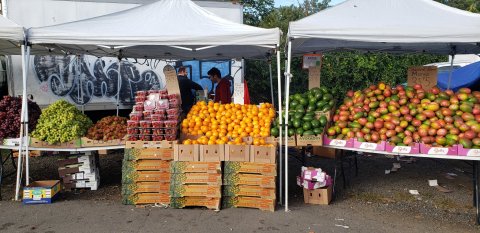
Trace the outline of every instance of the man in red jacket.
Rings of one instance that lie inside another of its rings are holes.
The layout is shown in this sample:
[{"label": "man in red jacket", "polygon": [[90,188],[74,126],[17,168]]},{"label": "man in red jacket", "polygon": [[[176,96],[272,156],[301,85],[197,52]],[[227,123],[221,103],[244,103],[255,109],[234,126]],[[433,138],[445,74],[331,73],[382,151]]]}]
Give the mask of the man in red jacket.
[{"label": "man in red jacket", "polygon": [[215,95],[214,102],[220,103],[223,104],[231,103],[231,99],[230,82],[227,78],[222,78],[219,69],[215,68],[210,69],[207,74],[212,81],[217,84],[215,91]]}]

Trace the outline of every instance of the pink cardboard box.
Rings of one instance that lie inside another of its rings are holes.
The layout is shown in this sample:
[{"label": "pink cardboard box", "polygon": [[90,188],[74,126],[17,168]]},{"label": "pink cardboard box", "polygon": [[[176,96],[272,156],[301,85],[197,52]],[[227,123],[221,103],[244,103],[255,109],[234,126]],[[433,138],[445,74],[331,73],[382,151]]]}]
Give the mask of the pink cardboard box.
[{"label": "pink cardboard box", "polygon": [[327,145],[339,147],[345,147],[352,148],[353,146],[353,139],[345,140],[333,139],[329,139],[325,134],[323,137],[323,145]]},{"label": "pink cardboard box", "polygon": [[420,144],[420,150],[421,154],[438,155],[458,155],[458,147],[459,146],[455,145],[451,147],[444,147],[446,148],[440,147],[431,147],[424,144]]},{"label": "pink cardboard box", "polygon": [[480,149],[468,149],[464,148],[461,144],[458,144],[458,155],[461,156],[467,156],[476,157],[480,157]]},{"label": "pink cardboard box", "polygon": [[297,176],[297,185],[306,189],[311,190],[318,189],[326,187],[331,186],[333,182],[332,183],[332,178],[329,176],[327,176],[327,178],[325,182],[319,182],[304,180],[301,176]]},{"label": "pink cardboard box", "polygon": [[377,143],[361,142],[357,141],[357,139],[354,139],[354,148],[364,149],[366,150],[381,151],[385,151],[385,148],[387,143],[385,141],[379,142],[381,143]]},{"label": "pink cardboard box", "polygon": [[420,154],[420,147],[419,143],[416,143],[412,146],[393,146],[388,143],[387,142],[385,149],[386,152],[404,154]]}]

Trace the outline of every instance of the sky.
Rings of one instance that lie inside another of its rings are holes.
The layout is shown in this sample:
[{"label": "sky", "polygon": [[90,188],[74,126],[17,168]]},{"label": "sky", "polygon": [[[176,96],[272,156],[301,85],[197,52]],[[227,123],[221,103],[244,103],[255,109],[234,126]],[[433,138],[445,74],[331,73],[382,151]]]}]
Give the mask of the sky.
[{"label": "sky", "polygon": [[[293,4],[296,5],[298,4],[298,0],[275,0],[275,5],[276,7],[280,6],[284,6],[284,5],[288,6]],[[344,1],[346,0],[331,0],[330,5],[335,5]]]}]

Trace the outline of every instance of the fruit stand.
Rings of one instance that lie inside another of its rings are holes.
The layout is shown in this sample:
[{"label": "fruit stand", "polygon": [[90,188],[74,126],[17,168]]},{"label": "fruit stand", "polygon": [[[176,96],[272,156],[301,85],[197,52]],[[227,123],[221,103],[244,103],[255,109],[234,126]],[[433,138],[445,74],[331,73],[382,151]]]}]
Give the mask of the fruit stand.
[{"label": "fruit stand", "polygon": [[[172,59],[176,58],[187,59],[256,58],[269,58],[276,53],[277,57],[277,72],[280,76],[280,59],[278,47],[280,40],[280,32],[278,28],[270,29],[257,28],[231,22],[215,16],[187,0],[180,1],[160,1],[113,14],[70,23],[38,28],[32,28],[28,30],[29,41],[39,47],[47,46],[55,51],[66,51],[70,54],[92,54],[98,56],[116,56],[120,59],[127,57],[137,58]],[[32,145],[32,141],[27,142],[19,141],[27,146],[5,146],[5,148],[26,149],[26,170],[28,175],[28,150],[68,151],[77,152],[109,149],[124,148],[124,145],[92,146],[84,147],[80,146],[58,146],[59,143],[78,144],[74,141],[67,141],[52,135],[51,142],[57,144],[57,146],[48,146],[42,142]],[[145,21],[141,20],[143,15],[149,15],[148,30],[137,25],[145,25]],[[40,130],[34,135],[48,141],[49,137],[42,135],[50,130],[44,132]],[[17,184],[16,200],[18,198],[20,184],[18,179]],[[182,12],[189,17],[180,16],[175,12]],[[153,126],[149,127],[145,125],[138,127],[140,131],[144,126],[150,130]],[[44,128],[47,129],[53,125],[47,122]],[[186,31],[182,28],[191,28],[195,30]],[[145,136],[145,140],[153,139],[149,136]],[[167,86],[170,81],[167,76]],[[176,79],[176,75],[169,79]],[[20,170],[17,178],[20,179]],[[164,21],[169,18],[171,22]],[[280,90],[280,78],[278,84]],[[28,128],[25,132],[28,136]],[[24,83],[26,78],[24,73]]]},{"label": "fruit stand", "polygon": [[[474,166],[474,197],[477,210],[477,224],[480,224],[479,179],[479,153],[478,124],[480,119],[475,117],[480,112],[478,93],[465,88],[456,93],[450,90],[441,91],[437,88],[425,89],[420,85],[390,87],[382,82],[362,90],[354,90],[348,93],[346,98],[333,117],[333,121],[327,131],[323,142],[326,147],[361,152],[406,156],[446,159],[473,160]],[[355,50],[367,52],[412,53],[429,53],[451,55],[466,53],[479,53],[480,33],[475,29],[480,21],[477,15],[450,8],[435,2],[410,0],[400,1],[347,1],[329,9],[290,23],[288,35],[288,55],[285,96],[289,97],[289,87],[292,76],[291,71],[291,56],[303,54]],[[466,26],[461,29],[450,23],[454,19]],[[288,185],[286,185],[285,210],[288,211]],[[285,167],[288,167],[288,151],[286,147]],[[286,98],[286,110],[288,113],[290,98]],[[448,23],[440,18],[449,17]],[[288,133],[289,127],[288,123],[285,128]],[[356,16],[348,18],[344,16]]]}]

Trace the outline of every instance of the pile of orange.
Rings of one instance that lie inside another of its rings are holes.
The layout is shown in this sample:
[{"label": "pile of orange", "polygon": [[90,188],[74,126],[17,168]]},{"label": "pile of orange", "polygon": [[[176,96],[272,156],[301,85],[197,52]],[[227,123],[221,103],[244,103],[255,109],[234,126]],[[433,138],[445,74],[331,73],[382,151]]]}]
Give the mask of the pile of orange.
[{"label": "pile of orange", "polygon": [[183,142],[194,144],[240,144],[244,143],[242,138],[247,137],[254,137],[254,144],[264,145],[264,138],[270,136],[270,128],[276,113],[271,103],[263,103],[258,106],[257,105],[223,104],[215,103],[211,102],[207,103],[202,101],[193,106],[187,116],[183,121],[181,125],[183,134],[195,136],[204,136],[194,140],[190,140]]}]

